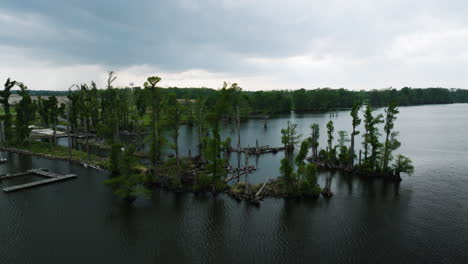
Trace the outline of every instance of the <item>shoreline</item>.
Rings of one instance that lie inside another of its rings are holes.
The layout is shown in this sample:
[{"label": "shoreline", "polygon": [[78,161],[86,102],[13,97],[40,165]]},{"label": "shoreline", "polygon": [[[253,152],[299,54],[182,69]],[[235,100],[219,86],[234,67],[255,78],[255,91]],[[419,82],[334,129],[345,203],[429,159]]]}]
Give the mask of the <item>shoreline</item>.
[{"label": "shoreline", "polygon": [[[259,206],[261,201],[265,198],[300,199],[298,198],[319,199],[320,194],[309,195],[303,194],[287,193],[283,192],[279,186],[279,178],[275,178],[269,180],[264,183],[251,184],[251,183],[240,182],[232,184],[227,184],[220,190],[216,190],[214,184],[211,185],[199,190],[196,189],[196,185],[192,184],[186,184],[174,187],[169,184],[162,182],[155,182],[149,185],[150,188],[161,189],[175,193],[192,193],[196,195],[210,193],[214,196],[221,194],[225,194],[235,200],[240,201],[244,201],[255,206]],[[0,151],[17,154],[34,156],[51,160],[69,161],[83,166],[87,168],[84,164],[90,165],[99,166],[99,169],[91,166],[89,167],[100,171],[104,170],[108,172],[108,168],[99,163],[84,160],[80,158],[70,158],[43,153],[39,153],[19,148],[0,146]],[[244,189],[248,186],[248,192]]]},{"label": "shoreline", "polygon": [[[105,167],[103,163],[95,162],[91,160],[88,161],[80,158],[72,158],[53,155],[51,154],[42,153],[38,153],[31,151],[23,149],[15,148],[10,147],[0,146],[0,151],[8,152],[11,153],[28,155],[35,156],[52,160],[57,160],[73,162],[84,166],[84,164],[98,166],[102,169],[107,170],[106,165]],[[100,157],[96,157],[94,158],[98,158]]]}]

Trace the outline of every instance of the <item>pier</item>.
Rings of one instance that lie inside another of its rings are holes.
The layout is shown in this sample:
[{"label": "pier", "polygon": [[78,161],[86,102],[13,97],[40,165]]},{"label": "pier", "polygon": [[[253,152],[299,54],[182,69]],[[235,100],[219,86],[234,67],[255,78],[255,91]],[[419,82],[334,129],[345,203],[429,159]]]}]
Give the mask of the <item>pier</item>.
[{"label": "pier", "polygon": [[27,183],[8,187],[3,188],[3,192],[11,192],[30,188],[38,186],[52,183],[67,180],[72,179],[77,177],[77,175],[73,174],[62,175],[50,172],[45,169],[39,168],[37,169],[32,169],[25,172],[18,173],[14,174],[7,174],[0,176],[0,180],[9,179],[23,176],[32,175],[41,176],[47,179]]}]

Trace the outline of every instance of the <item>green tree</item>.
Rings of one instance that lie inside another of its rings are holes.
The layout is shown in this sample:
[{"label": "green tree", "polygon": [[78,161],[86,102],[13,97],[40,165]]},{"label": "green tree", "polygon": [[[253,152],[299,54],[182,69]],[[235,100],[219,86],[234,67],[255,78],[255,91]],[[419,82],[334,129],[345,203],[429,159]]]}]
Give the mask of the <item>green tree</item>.
[{"label": "green tree", "polygon": [[330,120],[327,124],[327,142],[328,146],[327,149],[327,159],[329,164],[334,165],[334,164],[336,161],[336,148],[333,147],[333,143],[334,137],[333,135],[334,131],[334,125],[332,120]]},{"label": "green tree", "polygon": [[207,123],[206,118],[206,112],[205,99],[200,98],[196,101],[195,106],[195,124],[197,125],[198,145],[198,154],[203,161],[203,156],[204,142],[203,138],[205,137],[207,133],[207,129],[206,127]]},{"label": "green tree", "polygon": [[298,143],[300,138],[303,135],[298,134],[297,129],[297,124],[294,124],[289,121],[288,121],[286,129],[281,129],[281,133],[282,135],[281,139],[282,143],[284,146],[286,151],[288,151],[293,150]]},{"label": "green tree", "polygon": [[394,175],[396,181],[401,181],[400,173],[406,173],[411,176],[414,172],[414,167],[412,163],[411,159],[402,155],[397,155],[396,159],[393,165]]},{"label": "green tree", "polygon": [[311,128],[311,139],[310,137],[311,143],[311,147],[312,155],[314,160],[317,160],[318,156],[318,149],[319,143],[320,131],[319,124],[315,124],[317,123],[313,124],[312,124],[310,128]]},{"label": "green tree", "polygon": [[134,155],[135,147],[132,145],[126,147],[119,163],[119,175],[106,180],[105,183],[112,189],[115,194],[129,202],[133,202],[137,197],[141,196],[147,199],[151,198],[151,191],[144,186],[147,181],[145,175],[135,173],[135,168],[137,161]]},{"label": "green tree", "polygon": [[87,159],[90,160],[91,158],[90,150],[89,146],[90,128],[90,122],[91,108],[92,110],[91,103],[91,95],[90,95],[88,86],[86,84],[82,84],[78,86],[79,90],[79,99],[78,101],[79,105],[78,107],[81,120],[85,127],[85,142],[87,155]]},{"label": "green tree", "polygon": [[172,143],[171,148],[175,151],[175,155],[177,166],[179,166],[179,147],[178,143],[179,133],[179,125],[181,120],[182,114],[182,107],[178,101],[176,97],[175,93],[171,93],[167,96],[166,111],[166,121],[167,125],[170,130],[170,136],[172,139]]},{"label": "green tree", "polygon": [[390,141],[391,132],[392,134],[394,127],[394,123],[397,118],[397,113],[398,115],[399,111],[396,104],[395,103],[391,103],[385,111],[386,114],[385,119],[384,131],[386,136],[384,145],[383,162],[383,171],[386,172],[388,171],[388,164],[390,159],[391,153],[391,151],[395,150],[395,146]]},{"label": "green tree", "polygon": [[[364,149],[364,158],[365,166],[372,171],[375,171],[376,168],[377,158],[382,145],[379,140],[380,134],[377,125],[383,122],[383,116],[384,115],[380,114],[374,117],[372,113],[373,112],[372,107],[368,104],[365,111],[364,116],[364,120],[365,134],[363,135],[364,139],[363,143]],[[369,149],[371,153],[370,157],[368,157]]]},{"label": "green tree", "polygon": [[355,154],[355,135],[359,135],[360,131],[357,130],[357,128],[360,124],[361,123],[361,119],[359,117],[359,113],[361,106],[362,108],[362,102],[358,101],[354,103],[350,114],[352,118],[352,125],[351,142],[349,154],[349,162],[350,168],[353,168],[354,164]]},{"label": "green tree", "polygon": [[317,183],[317,167],[313,164],[308,164],[305,166],[304,173],[304,178],[301,183],[301,192],[306,195],[317,196],[321,193],[321,189],[319,185]]},{"label": "green tree", "polygon": [[327,124],[327,135],[328,139],[327,140],[328,146],[328,150],[329,152],[332,151],[333,147],[333,141],[334,137],[333,135],[334,129],[334,125],[332,120],[330,120]]},{"label": "green tree", "polygon": [[288,158],[286,157],[281,160],[280,172],[280,174],[281,172],[280,181],[283,187],[283,190],[287,193],[293,193],[295,192],[296,180],[295,174],[292,166]]},{"label": "green tree", "polygon": [[338,139],[339,159],[339,160],[342,166],[346,165],[347,162],[349,162],[349,151],[346,145],[346,143],[350,141],[349,137],[348,139],[348,133],[345,131],[341,130],[337,132],[339,136]]},{"label": "green tree", "polygon": [[112,144],[111,147],[110,155],[109,159],[110,171],[115,174],[117,174],[120,172],[120,168],[119,164],[121,160],[121,150],[123,146],[120,144]]},{"label": "green tree", "polygon": [[4,90],[0,92],[0,98],[1,96],[0,103],[3,105],[5,114],[3,118],[4,132],[5,139],[7,143],[11,143],[13,138],[12,125],[12,116],[10,110],[10,106],[9,99],[11,95],[11,89],[15,86],[17,82],[15,81],[10,81],[9,77],[4,85]]},{"label": "green tree", "polygon": [[187,94],[184,98],[184,108],[186,116],[187,122],[187,123],[190,127],[193,126],[194,122],[193,105],[193,103],[190,94]]},{"label": "green tree", "polygon": [[19,85],[20,89],[19,93],[22,98],[19,102],[15,107],[16,113],[15,125],[15,129],[16,141],[18,145],[24,145],[29,138],[30,129],[29,128],[30,123],[34,120],[35,110],[35,106],[32,102],[31,98],[27,90],[27,87],[21,83],[16,83]]},{"label": "green tree", "polygon": [[152,76],[147,78],[147,82],[144,83],[145,88],[149,91],[150,96],[151,118],[151,126],[150,124],[151,132],[150,136],[151,140],[151,159],[153,166],[154,177],[157,173],[158,162],[160,158],[160,135],[159,131],[161,126],[160,125],[160,112],[161,108],[162,96],[160,90],[156,85],[161,81],[161,78],[156,76]]},{"label": "green tree", "polygon": [[300,182],[304,179],[305,165],[306,167],[305,160],[308,153],[309,144],[308,144],[307,140],[303,140],[301,144],[300,149],[298,153],[295,158],[295,162],[297,167],[297,172],[296,174],[298,178],[298,182]]},{"label": "green tree", "polygon": [[54,96],[50,96],[47,103],[48,107],[48,112],[49,116],[48,119],[51,123],[53,131],[53,144],[56,144],[56,127],[58,122],[58,118],[61,114],[63,112],[63,108],[59,106],[57,98]]}]

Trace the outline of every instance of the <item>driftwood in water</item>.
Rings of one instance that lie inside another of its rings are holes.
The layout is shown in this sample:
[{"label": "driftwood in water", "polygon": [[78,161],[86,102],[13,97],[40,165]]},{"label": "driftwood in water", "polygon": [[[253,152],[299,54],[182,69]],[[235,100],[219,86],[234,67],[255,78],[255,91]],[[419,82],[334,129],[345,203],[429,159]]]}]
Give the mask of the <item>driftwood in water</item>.
[{"label": "driftwood in water", "polygon": [[87,167],[95,169],[99,171],[101,171],[104,169],[100,167],[100,166],[88,163],[82,160],[81,161],[80,163],[86,168],[89,168]]},{"label": "driftwood in water", "polygon": [[284,147],[269,147],[267,144],[266,146],[248,147],[247,148],[233,149],[229,150],[232,152],[248,152],[249,154],[260,155],[258,154],[271,153],[276,153],[284,150]]},{"label": "driftwood in water", "polygon": [[269,181],[269,179],[268,177],[262,186],[255,195],[255,199],[259,200],[263,197],[262,193],[265,187]]},{"label": "driftwood in water", "polygon": [[227,183],[235,179],[238,179],[239,178],[245,174],[245,170],[244,172],[242,172],[238,174],[234,174],[230,177],[225,180],[225,183]]},{"label": "driftwood in water", "polygon": [[246,196],[245,199],[249,202],[256,206],[259,206],[262,199],[263,198],[263,194],[262,193],[265,187],[269,181],[269,179],[268,177],[260,189],[252,196],[252,193],[249,193],[244,196]]},{"label": "driftwood in water", "polygon": [[[246,171],[246,167],[237,168],[233,168],[229,165],[227,169],[228,171],[228,173],[237,173],[244,172]],[[250,164],[247,168],[247,169],[249,172],[254,171],[256,170],[255,166],[251,165]]]}]

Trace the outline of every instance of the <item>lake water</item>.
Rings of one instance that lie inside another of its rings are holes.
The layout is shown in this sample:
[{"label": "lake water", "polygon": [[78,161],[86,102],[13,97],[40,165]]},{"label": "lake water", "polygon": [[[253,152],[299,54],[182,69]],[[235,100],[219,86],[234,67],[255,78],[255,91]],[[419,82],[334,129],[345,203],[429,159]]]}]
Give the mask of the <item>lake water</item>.
[{"label": "lake water", "polygon": [[[256,208],[222,195],[215,197],[211,195],[176,194],[156,189],[151,201],[138,200],[131,207],[115,197],[103,183],[108,175],[64,161],[53,161],[25,155],[2,153],[10,162],[0,165],[0,174],[17,172],[39,167],[47,168],[54,172],[79,174],[77,179],[12,193],[0,192],[0,263],[290,263],[468,263],[468,104],[401,107],[396,126],[403,144],[399,152],[412,158],[417,171],[412,176],[402,175],[403,181],[398,185],[386,183],[380,180],[365,180],[327,171],[320,172],[319,183],[323,184],[327,177],[331,177],[335,196],[328,200],[323,198],[302,200],[266,199]],[[331,115],[325,114],[284,115],[268,121],[268,130],[263,129],[263,120],[251,120],[242,124],[242,145],[254,146],[257,139],[260,145],[280,146],[280,130],[290,120],[297,123],[301,134],[308,135],[310,123],[321,124],[321,146],[325,145],[325,125]],[[267,178],[278,177],[279,160],[285,155],[278,152],[248,159],[259,169],[246,180],[253,182],[262,182]],[[181,131],[181,153],[196,152],[196,130],[182,126]],[[335,131],[350,129],[349,111],[343,111],[331,119],[335,122]],[[0,183],[1,188],[18,183],[8,180]],[[237,155],[231,155],[231,162],[237,165]],[[232,129],[226,128],[222,135],[229,135]],[[236,135],[232,134],[234,147]]]}]

